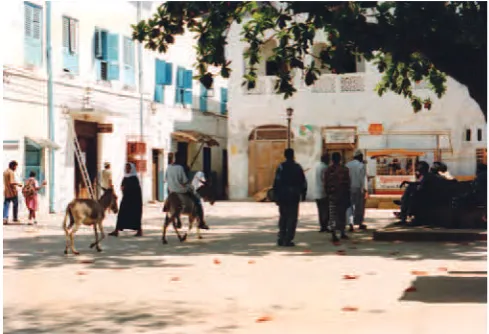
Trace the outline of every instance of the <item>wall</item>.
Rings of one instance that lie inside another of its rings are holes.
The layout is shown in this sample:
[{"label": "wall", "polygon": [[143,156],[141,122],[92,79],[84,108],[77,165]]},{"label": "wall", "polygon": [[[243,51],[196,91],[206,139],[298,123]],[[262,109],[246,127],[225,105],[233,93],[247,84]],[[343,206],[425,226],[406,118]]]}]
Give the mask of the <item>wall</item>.
[{"label": "wall", "polygon": [[[433,108],[429,111],[424,110],[415,115],[408,100],[389,92],[381,98],[374,92],[374,88],[380,77],[373,64],[366,63],[364,73],[339,76],[335,75],[323,75],[315,87],[307,87],[302,83],[300,75],[295,76],[295,85],[298,90],[292,98],[284,100],[282,95],[277,95],[272,92],[274,77],[260,77],[255,94],[248,94],[241,85],[244,66],[243,52],[245,48],[244,42],[239,42],[239,27],[235,25],[230,33],[230,47],[226,50],[228,58],[233,60],[231,65],[232,75],[229,81],[229,120],[228,139],[230,175],[230,199],[240,199],[248,197],[248,136],[255,127],[268,124],[287,125],[285,110],[289,107],[293,108],[292,130],[297,138],[299,125],[313,125],[313,133],[307,138],[299,138],[294,143],[297,161],[306,169],[315,165],[319,160],[322,148],[321,127],[332,126],[356,126],[358,132],[366,132],[370,123],[382,123],[386,131],[409,131],[413,130],[442,131],[451,131],[453,154],[445,155],[453,175],[472,175],[475,171],[475,147],[486,147],[486,124],[479,107],[469,95],[466,87],[449,78],[447,93],[441,100],[425,89],[418,89],[415,93],[421,96],[430,96],[433,102]],[[421,137],[408,143],[405,139],[393,144],[412,149],[425,147],[432,144],[433,138]],[[474,135],[477,128],[482,128],[484,135],[483,142],[465,142],[461,139],[466,128],[471,128]],[[360,143],[360,148],[371,148],[375,143],[376,138],[364,138]],[[365,87],[359,91],[345,91],[360,83]],[[342,79],[349,81],[353,86],[341,88]],[[310,184],[314,183],[313,172],[308,172],[307,179]],[[309,187],[309,198],[313,187]]]}]

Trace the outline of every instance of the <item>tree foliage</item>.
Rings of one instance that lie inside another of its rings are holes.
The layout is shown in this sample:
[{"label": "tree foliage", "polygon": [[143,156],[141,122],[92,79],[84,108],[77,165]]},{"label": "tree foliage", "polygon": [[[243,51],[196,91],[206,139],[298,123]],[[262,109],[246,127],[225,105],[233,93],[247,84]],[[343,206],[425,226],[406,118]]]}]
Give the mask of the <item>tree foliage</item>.
[{"label": "tree foliage", "polygon": [[[487,4],[483,2],[333,2],[284,1],[280,2],[176,2],[170,1],[160,5],[152,18],[140,22],[133,26],[133,39],[143,43],[146,48],[163,53],[175,42],[175,35],[182,35],[187,29],[196,35],[197,76],[201,83],[209,89],[212,85],[214,76],[209,70],[210,65],[220,69],[220,75],[226,79],[231,75],[230,60],[226,59],[225,48],[228,43],[228,32],[233,24],[241,24],[241,37],[248,47],[244,55],[247,65],[243,83],[250,89],[256,85],[258,63],[262,62],[260,49],[271,35],[279,45],[273,49],[273,59],[278,66],[275,91],[287,98],[297,92],[292,81],[293,71],[299,71],[307,86],[319,79],[319,69],[325,67],[338,74],[345,72],[344,57],[361,57],[375,64],[383,77],[375,88],[379,95],[391,91],[410,100],[415,112],[431,108],[431,101],[419,99],[413,92],[413,83],[425,80],[439,98],[446,92],[446,74],[467,86],[471,95],[479,104],[485,116],[487,105],[487,30]],[[319,31],[327,36],[327,46],[317,55],[312,55],[312,46]]]}]

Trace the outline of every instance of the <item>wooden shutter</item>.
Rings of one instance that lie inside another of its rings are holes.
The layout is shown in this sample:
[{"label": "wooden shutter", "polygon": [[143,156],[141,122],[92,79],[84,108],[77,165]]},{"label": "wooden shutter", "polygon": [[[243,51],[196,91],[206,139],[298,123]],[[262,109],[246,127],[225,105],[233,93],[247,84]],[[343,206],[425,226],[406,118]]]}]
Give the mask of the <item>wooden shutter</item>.
[{"label": "wooden shutter", "polygon": [[221,99],[220,108],[221,114],[226,114],[227,112],[228,93],[227,88],[221,88]]},{"label": "wooden shutter", "polygon": [[42,64],[42,8],[29,3],[25,3],[24,6],[24,54],[26,63],[36,66],[41,66]]},{"label": "wooden shutter", "polygon": [[157,84],[155,86],[154,100],[155,102],[164,103],[164,86]]},{"label": "wooden shutter", "polygon": [[28,37],[32,38],[32,33],[33,7],[29,4],[25,4],[24,7],[24,30],[25,38],[29,38]]},{"label": "wooden shutter", "polygon": [[179,88],[183,88],[184,86],[185,69],[181,67],[178,67],[177,70],[177,87]]},{"label": "wooden shutter", "polygon": [[124,63],[124,83],[130,86],[134,86],[135,84],[134,53],[134,44],[132,40],[128,37],[124,37],[123,53]]},{"label": "wooden shutter", "polygon": [[192,105],[192,98],[193,100],[192,91],[190,90],[184,90],[183,97],[183,103],[186,105]]},{"label": "wooden shutter", "polygon": [[33,39],[41,41],[42,31],[41,27],[42,13],[41,8],[37,7],[33,7],[32,24],[32,35]]},{"label": "wooden shutter", "polygon": [[78,53],[78,21],[70,18],[69,23],[69,43],[70,53],[74,54]]},{"label": "wooden shutter", "polygon": [[173,74],[172,70],[173,68],[172,63],[166,62],[165,65],[164,77],[163,82],[164,80],[164,85],[172,85],[172,78]]},{"label": "wooden shutter", "polygon": [[201,87],[200,92],[200,96],[199,100],[200,104],[200,110],[204,112],[208,111],[207,110],[207,91],[206,87],[202,84],[199,86]]},{"label": "wooden shutter", "polygon": [[192,70],[183,70],[184,72],[184,76],[183,80],[184,80],[183,84],[183,88],[188,89],[192,89],[192,87],[193,75]]},{"label": "wooden shutter", "polygon": [[68,17],[63,17],[62,20],[62,46],[65,52],[66,51],[69,49],[70,43],[69,38],[70,40],[70,21]]},{"label": "wooden shutter", "polygon": [[164,85],[165,81],[165,61],[159,59],[155,59],[155,84],[158,85]]},{"label": "wooden shutter", "polygon": [[108,77],[107,75],[108,80],[119,80],[120,76],[119,71],[119,34],[107,34],[107,50],[108,72]]},{"label": "wooden shutter", "polygon": [[94,55],[96,59],[103,59],[103,53],[102,48],[103,50],[102,43],[102,31],[98,28],[96,28],[94,34]]}]

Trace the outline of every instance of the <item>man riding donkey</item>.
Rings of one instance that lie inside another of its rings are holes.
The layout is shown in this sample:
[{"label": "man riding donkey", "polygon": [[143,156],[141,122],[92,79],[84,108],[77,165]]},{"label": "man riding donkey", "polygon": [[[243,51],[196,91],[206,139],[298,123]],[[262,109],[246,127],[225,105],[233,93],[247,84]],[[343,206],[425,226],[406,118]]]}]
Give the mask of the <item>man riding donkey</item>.
[{"label": "man riding donkey", "polygon": [[[168,190],[169,194],[175,193],[181,196],[186,196],[195,204],[197,212],[196,211],[197,216],[203,219],[199,219],[199,229],[209,229],[203,218],[204,217],[203,208],[201,200],[196,194],[196,189],[193,188],[189,182],[188,176],[185,170],[186,163],[185,162],[185,158],[180,152],[175,153],[175,162],[167,167],[166,175],[166,179],[168,186]],[[181,229],[181,222],[178,217],[177,227]]]}]

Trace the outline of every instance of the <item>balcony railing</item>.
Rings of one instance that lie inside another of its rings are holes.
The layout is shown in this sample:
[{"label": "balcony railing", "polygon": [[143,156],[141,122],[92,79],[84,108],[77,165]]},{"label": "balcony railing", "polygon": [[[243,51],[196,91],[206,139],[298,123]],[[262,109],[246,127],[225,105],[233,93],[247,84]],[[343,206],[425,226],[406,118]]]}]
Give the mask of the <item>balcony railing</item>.
[{"label": "balcony railing", "polygon": [[[366,92],[366,75],[363,73],[354,73],[352,74],[345,74],[341,75],[331,74],[322,74],[319,78],[312,86],[306,86],[304,80],[299,77],[293,79],[299,91],[309,91],[313,93],[338,93],[361,92]],[[244,85],[243,90],[244,94],[251,95],[265,95],[274,94],[274,88],[276,80],[277,80],[275,76],[261,76],[257,78],[255,88],[248,90]]]}]

